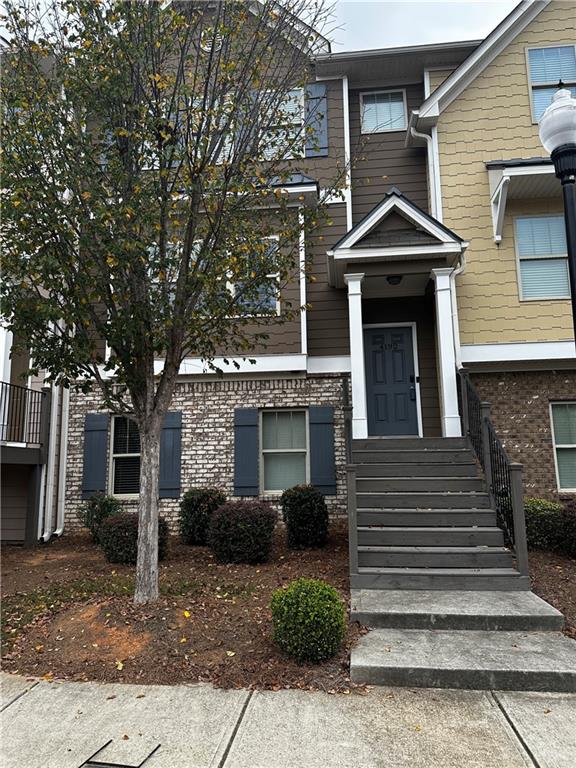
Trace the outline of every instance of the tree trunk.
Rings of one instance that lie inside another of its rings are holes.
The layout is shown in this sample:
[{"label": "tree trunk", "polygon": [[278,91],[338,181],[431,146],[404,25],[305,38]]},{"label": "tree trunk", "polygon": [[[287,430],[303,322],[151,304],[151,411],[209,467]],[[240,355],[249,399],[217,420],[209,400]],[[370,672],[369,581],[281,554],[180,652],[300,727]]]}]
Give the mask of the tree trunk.
[{"label": "tree trunk", "polygon": [[160,448],[160,439],[162,420],[156,413],[140,430],[140,447],[141,451],[140,472],[140,491],[138,509],[139,520],[138,529],[138,547],[134,604],[139,605],[154,602],[159,597],[158,569],[159,468]]}]

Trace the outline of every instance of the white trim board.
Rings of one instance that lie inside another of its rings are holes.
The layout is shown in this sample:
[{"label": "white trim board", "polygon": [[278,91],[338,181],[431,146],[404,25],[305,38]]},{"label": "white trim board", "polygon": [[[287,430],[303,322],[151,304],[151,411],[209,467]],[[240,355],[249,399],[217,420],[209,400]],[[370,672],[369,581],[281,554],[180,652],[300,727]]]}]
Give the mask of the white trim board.
[{"label": "white trim board", "polygon": [[462,363],[508,362],[554,360],[576,359],[576,344],[572,341],[559,341],[557,342],[530,342],[487,344],[461,345],[461,351]]},{"label": "white trim board", "polygon": [[307,372],[311,374],[334,373],[351,373],[351,359],[349,355],[342,356],[316,356],[308,357],[307,364]]}]

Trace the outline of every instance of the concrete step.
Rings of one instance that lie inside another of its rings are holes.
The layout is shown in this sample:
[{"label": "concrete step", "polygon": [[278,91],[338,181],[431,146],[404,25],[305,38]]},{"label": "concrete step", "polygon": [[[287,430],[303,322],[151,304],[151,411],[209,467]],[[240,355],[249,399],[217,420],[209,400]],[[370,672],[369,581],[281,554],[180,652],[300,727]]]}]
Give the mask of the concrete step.
[{"label": "concrete step", "polygon": [[356,465],[356,473],[358,478],[369,477],[400,477],[404,478],[443,477],[465,477],[476,478],[479,474],[476,466],[472,461],[459,463],[418,463],[414,462],[394,463],[369,463]]},{"label": "concrete step", "polygon": [[363,493],[398,492],[402,493],[453,492],[481,492],[485,490],[484,480],[479,477],[425,477],[421,478],[401,476],[380,478],[373,476],[358,477],[357,484],[357,491]]},{"label": "concrete step", "polygon": [[447,509],[452,508],[483,509],[490,508],[490,502],[488,494],[479,492],[468,492],[463,491],[448,493],[439,492],[419,493],[371,493],[357,492],[357,508],[364,508],[381,509],[394,508],[427,509]]},{"label": "concrete step", "polygon": [[512,552],[504,547],[458,546],[358,546],[358,563],[360,567],[375,567],[440,568],[503,568],[512,567],[513,563]]},{"label": "concrete step", "polygon": [[497,524],[496,512],[490,509],[474,510],[451,509],[431,511],[431,510],[396,509],[383,510],[357,509],[357,515],[358,525],[363,526],[423,527],[439,526],[444,527],[463,527],[472,526],[491,527]]},{"label": "concrete step", "polygon": [[376,629],[362,637],[351,653],[350,673],[353,682],[375,685],[488,690],[520,690],[570,692],[576,692],[576,643],[560,633],[544,632],[480,631],[399,629]]},{"label": "concrete step", "polygon": [[373,628],[424,629],[536,631],[560,631],[565,623],[562,614],[532,592],[397,590],[352,590],[350,616],[351,620]]},{"label": "concrete step", "polygon": [[431,438],[409,437],[396,437],[392,438],[380,437],[372,437],[374,438],[354,439],[352,443],[353,451],[369,449],[369,450],[380,449],[392,450],[397,449],[441,450],[470,448],[466,438],[447,438],[439,437]]},{"label": "concrete step", "polygon": [[496,526],[490,527],[453,527],[447,528],[433,527],[408,527],[358,526],[358,545],[362,546],[449,547],[463,547],[484,546],[501,547],[504,543],[502,530]]},{"label": "concrete step", "polygon": [[468,463],[475,464],[472,452],[468,449],[398,449],[394,448],[380,449],[375,447],[363,449],[353,449],[352,460],[354,464],[373,463],[402,463],[433,464]]},{"label": "concrete step", "polygon": [[459,568],[373,568],[363,567],[358,569],[358,573],[350,574],[351,589],[396,590],[410,590],[505,591],[530,590],[530,579],[521,575],[514,568]]}]

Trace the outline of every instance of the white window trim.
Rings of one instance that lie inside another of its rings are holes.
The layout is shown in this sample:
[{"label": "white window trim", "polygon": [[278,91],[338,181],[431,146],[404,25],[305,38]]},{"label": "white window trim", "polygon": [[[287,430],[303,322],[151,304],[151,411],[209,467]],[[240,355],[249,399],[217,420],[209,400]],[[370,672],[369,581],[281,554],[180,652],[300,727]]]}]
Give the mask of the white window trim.
[{"label": "white window trim", "polygon": [[[305,483],[310,484],[310,452],[309,429],[309,415],[308,408],[299,408],[271,408],[261,409],[259,413],[259,486],[260,494],[264,496],[281,496],[284,490],[265,490],[264,453],[275,453],[279,454],[294,453],[300,454],[305,452]],[[305,413],[305,432],[306,444],[305,449],[263,449],[263,417],[265,413],[273,413],[276,412]]]},{"label": "white window trim", "polygon": [[[531,120],[533,125],[537,125],[540,121],[535,117],[534,108],[534,101],[533,97],[534,89],[541,89],[549,87],[557,87],[558,82],[552,82],[533,84],[531,80],[529,55],[529,51],[534,50],[539,50],[555,48],[560,48],[572,46],[576,49],[576,45],[571,41],[548,45],[542,45],[530,46],[525,48],[525,57],[530,107]],[[565,82],[565,87],[571,87],[576,86],[576,80]]]},{"label": "white window trim", "polygon": [[557,448],[572,448],[576,449],[576,444],[557,444],[554,430],[553,409],[553,405],[574,405],[576,408],[576,401],[568,401],[551,401],[549,404],[549,414],[553,444],[554,462],[555,466],[557,487],[559,492],[564,493],[576,493],[576,488],[562,488],[560,482],[560,476],[557,455]]},{"label": "white window trim", "polygon": [[[408,124],[407,97],[405,88],[396,88],[392,89],[382,89],[360,92],[360,126],[362,135],[370,135],[382,133],[405,132],[407,128]],[[387,94],[390,93],[401,93],[403,98],[404,120],[404,126],[401,128],[384,128],[377,130],[364,130],[363,121],[364,123],[364,97],[367,96],[383,94]]]},{"label": "white window trim", "polygon": [[111,419],[110,442],[109,458],[108,485],[108,489],[109,495],[119,499],[128,500],[139,500],[139,494],[122,494],[114,492],[115,458],[132,457],[137,457],[141,458],[141,453],[128,453],[114,454],[114,437],[116,418],[130,418],[130,416],[123,414],[113,414]]},{"label": "white window trim", "polygon": [[[275,312],[277,317],[281,316],[282,307],[281,306],[281,299],[278,295],[276,299],[276,307]],[[276,273],[270,273],[266,275],[266,280],[276,280],[279,289],[279,273],[275,272]],[[231,294],[235,296],[236,285],[230,278],[227,283],[227,287]],[[272,313],[256,313],[248,315],[248,317],[261,318],[270,317]],[[279,235],[273,235],[261,238],[263,240],[275,240],[279,245]]]},{"label": "white window trim", "polygon": [[[516,225],[517,220],[527,218],[547,218],[558,217],[562,218],[562,214],[550,213],[546,214],[520,214],[513,217],[513,231],[515,252],[518,294],[519,302],[564,301],[571,298],[568,268],[568,252],[564,256],[557,254],[544,256],[540,255],[534,256],[520,256]],[[565,296],[543,297],[524,297],[522,290],[521,261],[540,260],[547,259],[564,259],[566,262],[566,269],[568,276],[568,290]]]}]

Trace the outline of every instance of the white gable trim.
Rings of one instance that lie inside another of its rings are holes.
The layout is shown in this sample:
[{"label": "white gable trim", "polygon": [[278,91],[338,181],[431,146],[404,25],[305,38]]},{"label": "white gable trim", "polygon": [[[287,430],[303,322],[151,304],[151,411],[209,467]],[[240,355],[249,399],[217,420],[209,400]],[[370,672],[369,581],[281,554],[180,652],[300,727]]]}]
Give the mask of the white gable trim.
[{"label": "white gable trim", "polygon": [[468,86],[540,13],[552,0],[523,0],[488,36],[470,56],[437,88],[431,96],[424,101],[417,113],[417,120],[437,118]]},{"label": "white gable trim", "polygon": [[334,252],[352,248],[393,211],[398,211],[414,224],[420,227],[443,244],[456,244],[460,245],[460,241],[450,235],[442,228],[434,224],[427,216],[420,212],[400,197],[392,194],[368,215],[361,224],[356,227],[330,254]]}]

